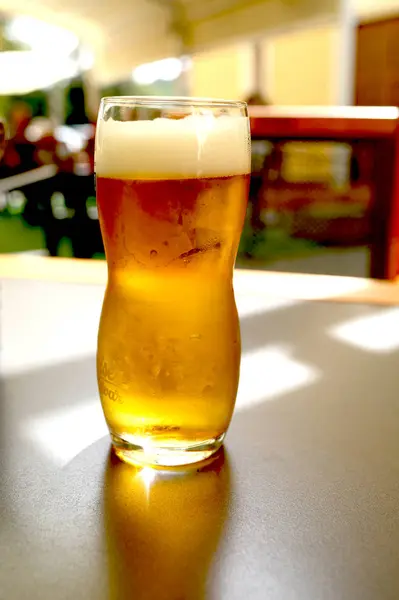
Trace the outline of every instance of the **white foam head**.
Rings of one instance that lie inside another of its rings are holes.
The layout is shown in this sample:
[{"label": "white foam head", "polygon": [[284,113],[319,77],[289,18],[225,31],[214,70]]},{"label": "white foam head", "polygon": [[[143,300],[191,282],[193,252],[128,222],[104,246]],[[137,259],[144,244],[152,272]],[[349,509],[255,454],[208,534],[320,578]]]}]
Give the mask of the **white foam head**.
[{"label": "white foam head", "polygon": [[97,130],[95,159],[97,176],[130,179],[142,178],[149,179],[205,177],[217,177],[250,173],[250,135],[248,118],[241,116],[234,116],[192,115],[179,120],[162,118],[151,120],[124,122],[109,120],[100,122]]}]

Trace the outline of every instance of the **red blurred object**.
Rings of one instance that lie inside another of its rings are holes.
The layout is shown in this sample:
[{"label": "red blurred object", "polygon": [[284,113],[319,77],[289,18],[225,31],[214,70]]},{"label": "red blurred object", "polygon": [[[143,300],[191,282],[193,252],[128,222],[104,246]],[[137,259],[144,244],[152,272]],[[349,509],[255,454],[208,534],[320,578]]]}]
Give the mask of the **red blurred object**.
[{"label": "red blurred object", "polygon": [[[290,141],[329,141],[349,143],[356,154],[356,146],[361,142],[367,142],[372,154],[372,162],[365,156],[365,161],[369,164],[372,195],[372,202],[370,220],[370,275],[375,278],[394,279],[399,273],[399,110],[394,107],[296,107],[290,108],[257,106],[249,108],[251,123],[251,134],[253,139],[266,139],[272,141],[275,148],[274,152],[279,154],[283,145]],[[363,160],[360,152],[359,159]]]},{"label": "red blurred object", "polygon": [[0,120],[0,160],[2,159],[4,152],[6,143],[5,136],[5,129],[4,125]]}]

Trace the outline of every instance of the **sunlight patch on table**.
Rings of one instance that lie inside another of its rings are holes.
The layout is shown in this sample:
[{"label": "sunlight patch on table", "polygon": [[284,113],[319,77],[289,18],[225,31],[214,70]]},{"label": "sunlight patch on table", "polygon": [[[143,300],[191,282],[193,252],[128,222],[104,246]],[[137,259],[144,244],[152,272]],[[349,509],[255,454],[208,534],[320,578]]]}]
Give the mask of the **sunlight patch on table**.
[{"label": "sunlight patch on table", "polygon": [[263,296],[251,295],[245,295],[244,294],[236,296],[238,310],[240,318],[248,317],[253,315],[266,313],[278,310],[287,309],[300,303],[297,301],[286,298],[280,299],[267,298]]},{"label": "sunlight patch on table", "polygon": [[246,294],[268,297],[292,299],[294,294],[296,301],[310,299],[327,299],[350,296],[356,294],[366,292],[370,285],[369,280],[353,277],[347,277],[324,275],[315,276],[310,274],[298,273],[261,272],[248,270],[234,270],[234,279],[235,289],[245,290]]},{"label": "sunlight patch on table", "polygon": [[24,423],[22,434],[27,438],[33,441],[44,455],[51,458],[56,465],[63,467],[84,449],[108,433],[99,400],[94,398],[76,406],[53,412],[49,414],[29,419]]},{"label": "sunlight patch on table", "polygon": [[314,367],[291,358],[289,349],[279,346],[268,346],[242,356],[240,382],[236,406],[236,410],[243,410],[252,406],[262,403],[266,400],[273,400],[280,396],[297,390],[313,383],[320,377],[320,372]]},{"label": "sunlight patch on table", "polygon": [[399,349],[399,308],[394,308],[382,310],[375,314],[352,319],[344,323],[337,325],[330,329],[328,333],[333,338],[358,348],[372,352],[379,353],[388,353]]}]

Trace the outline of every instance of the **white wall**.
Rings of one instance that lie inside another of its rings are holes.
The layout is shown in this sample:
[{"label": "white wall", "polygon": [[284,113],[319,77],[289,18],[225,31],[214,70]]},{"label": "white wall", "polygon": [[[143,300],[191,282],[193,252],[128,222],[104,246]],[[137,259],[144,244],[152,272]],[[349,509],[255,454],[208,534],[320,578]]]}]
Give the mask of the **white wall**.
[{"label": "white wall", "polygon": [[201,96],[213,98],[244,99],[253,91],[254,79],[254,72],[253,50],[250,43],[230,45],[215,49],[194,54],[192,58],[192,66],[190,76],[190,94],[194,96]]},{"label": "white wall", "polygon": [[268,37],[262,44],[264,68],[266,72],[264,78],[263,93],[273,104],[284,105],[327,105],[336,103],[336,75],[335,64],[338,57],[338,36],[337,27],[331,24],[293,31]]}]

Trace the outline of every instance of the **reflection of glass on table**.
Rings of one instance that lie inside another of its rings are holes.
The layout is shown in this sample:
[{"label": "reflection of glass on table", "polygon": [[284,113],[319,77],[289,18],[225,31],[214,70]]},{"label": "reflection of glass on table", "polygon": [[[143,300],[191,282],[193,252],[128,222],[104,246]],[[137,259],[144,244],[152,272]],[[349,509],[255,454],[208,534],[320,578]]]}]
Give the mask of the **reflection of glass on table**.
[{"label": "reflection of glass on table", "polygon": [[104,489],[104,512],[108,551],[110,598],[134,598],[138,600],[163,600],[180,599],[201,600],[206,597],[206,584],[211,563],[214,559],[227,516],[230,491],[230,475],[227,457],[223,449],[199,468],[183,468],[166,471],[154,470],[148,467],[134,468],[119,461],[111,454],[107,465]]}]

